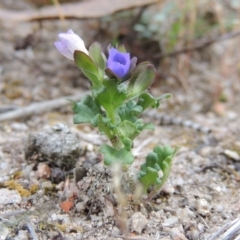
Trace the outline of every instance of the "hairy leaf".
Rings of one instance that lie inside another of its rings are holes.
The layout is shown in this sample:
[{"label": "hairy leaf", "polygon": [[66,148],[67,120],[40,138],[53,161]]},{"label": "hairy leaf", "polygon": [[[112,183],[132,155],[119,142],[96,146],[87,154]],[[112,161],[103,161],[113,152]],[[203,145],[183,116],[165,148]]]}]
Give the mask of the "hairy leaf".
[{"label": "hairy leaf", "polygon": [[101,146],[99,150],[104,156],[104,164],[107,165],[111,165],[114,163],[128,164],[128,165],[133,163],[134,159],[134,157],[132,153],[125,148],[123,148],[119,150],[117,150],[106,144],[105,144]]},{"label": "hairy leaf", "polygon": [[100,79],[101,76],[100,75],[98,69],[95,65],[93,61],[88,55],[83,52],[79,51],[75,51],[74,54],[74,60],[76,64],[81,70],[86,77],[91,81],[94,88],[100,88],[102,85]]}]

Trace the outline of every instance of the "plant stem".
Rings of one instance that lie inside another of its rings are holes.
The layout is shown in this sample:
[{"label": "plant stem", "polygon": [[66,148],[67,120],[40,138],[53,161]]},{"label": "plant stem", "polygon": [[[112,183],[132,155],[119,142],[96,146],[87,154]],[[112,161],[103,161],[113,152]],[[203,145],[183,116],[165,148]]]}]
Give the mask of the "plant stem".
[{"label": "plant stem", "polygon": [[[118,132],[116,126],[113,130],[112,138],[110,140],[112,145],[115,149],[120,150],[123,146],[123,145],[119,137]],[[116,125],[115,111],[111,106],[108,110],[107,108],[107,114],[110,119],[111,119],[111,123],[114,125]]]},{"label": "plant stem", "polygon": [[117,135],[116,135],[111,139],[110,140],[112,145],[116,150],[120,150],[123,146],[122,142],[121,141]]},{"label": "plant stem", "polygon": [[107,110],[107,114],[110,119],[112,124],[115,124],[116,122],[115,115],[115,111],[112,107],[108,109]]}]

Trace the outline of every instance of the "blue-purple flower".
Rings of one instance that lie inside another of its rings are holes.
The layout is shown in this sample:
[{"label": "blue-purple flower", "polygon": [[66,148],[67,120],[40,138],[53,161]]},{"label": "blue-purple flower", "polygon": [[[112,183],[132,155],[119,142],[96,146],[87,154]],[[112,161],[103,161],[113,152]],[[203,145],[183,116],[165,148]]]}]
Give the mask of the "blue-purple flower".
[{"label": "blue-purple flower", "polygon": [[109,68],[117,77],[122,78],[126,76],[129,72],[131,65],[130,54],[128,53],[123,53],[114,48],[110,48],[109,51],[109,56],[107,62],[107,68]]},{"label": "blue-purple flower", "polygon": [[84,41],[76,34],[70,29],[65,33],[60,33],[58,36],[60,40],[61,41],[57,42],[54,43],[59,52],[71,60],[75,60],[74,59],[73,55],[75,50],[81,51],[87,54],[88,56],[88,51],[85,46]]}]

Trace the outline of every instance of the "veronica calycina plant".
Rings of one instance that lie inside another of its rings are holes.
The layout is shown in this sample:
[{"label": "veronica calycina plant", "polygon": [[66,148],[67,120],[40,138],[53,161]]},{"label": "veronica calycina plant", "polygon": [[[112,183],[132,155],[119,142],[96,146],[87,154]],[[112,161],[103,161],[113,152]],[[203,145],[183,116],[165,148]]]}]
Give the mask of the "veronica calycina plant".
[{"label": "veronica calycina plant", "polygon": [[[58,34],[60,41],[54,43],[56,47],[65,57],[73,60],[83,73],[91,82],[91,94],[86,96],[79,102],[73,102],[73,111],[74,115],[73,120],[75,124],[90,123],[93,127],[97,127],[99,131],[107,136],[110,144],[103,144],[100,148],[100,152],[104,155],[104,165],[111,165],[114,163],[120,163],[125,166],[132,164],[134,160],[134,156],[131,152],[134,140],[144,129],[154,130],[154,125],[151,123],[144,123],[140,116],[147,108],[158,108],[161,100],[170,97],[169,93],[159,97],[152,96],[147,90],[154,81],[155,73],[155,67],[147,61],[136,65],[137,60],[136,57],[131,58],[123,45],[116,48],[109,46],[107,58],[100,44],[95,41],[87,50],[82,39],[71,30],[67,31],[69,32]],[[143,185],[146,192],[150,188],[159,189],[166,180],[170,172],[171,164],[175,151],[169,147],[162,147],[158,146],[147,156],[146,163],[143,164],[139,173],[139,179]],[[158,175],[161,170],[162,176]]]}]

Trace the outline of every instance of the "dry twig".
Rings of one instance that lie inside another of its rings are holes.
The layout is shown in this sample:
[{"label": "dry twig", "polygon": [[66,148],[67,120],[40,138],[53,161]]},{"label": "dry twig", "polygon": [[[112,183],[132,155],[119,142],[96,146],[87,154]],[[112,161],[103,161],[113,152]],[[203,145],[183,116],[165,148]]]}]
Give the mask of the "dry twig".
[{"label": "dry twig", "polygon": [[28,106],[16,109],[16,110],[5,112],[7,113],[0,114],[0,122],[17,119],[20,118],[24,118],[50,111],[70,104],[68,100],[78,101],[88,92],[83,92],[76,95],[73,95],[55,99],[41,102],[39,103],[34,103]]},{"label": "dry twig", "polygon": [[33,224],[31,222],[27,222],[27,224],[26,224],[29,231],[33,240],[38,240],[38,238],[36,232],[35,232]]},{"label": "dry twig", "polygon": [[235,219],[235,220],[229,223],[229,222],[227,223],[215,233],[208,239],[211,240],[221,240],[240,239],[240,219]]},{"label": "dry twig", "polygon": [[[98,18],[103,17],[121,11],[134,8],[158,3],[161,0],[120,0],[122,1],[116,0],[90,0],[86,1],[82,1],[75,3],[71,3],[61,4],[61,15],[65,17],[65,19],[75,19]],[[29,10],[21,11],[9,11],[11,10],[0,9],[0,21],[14,21],[18,22],[33,21],[39,21],[48,20],[59,19],[59,8],[56,8],[56,6],[46,6],[39,9],[28,11]]]}]

